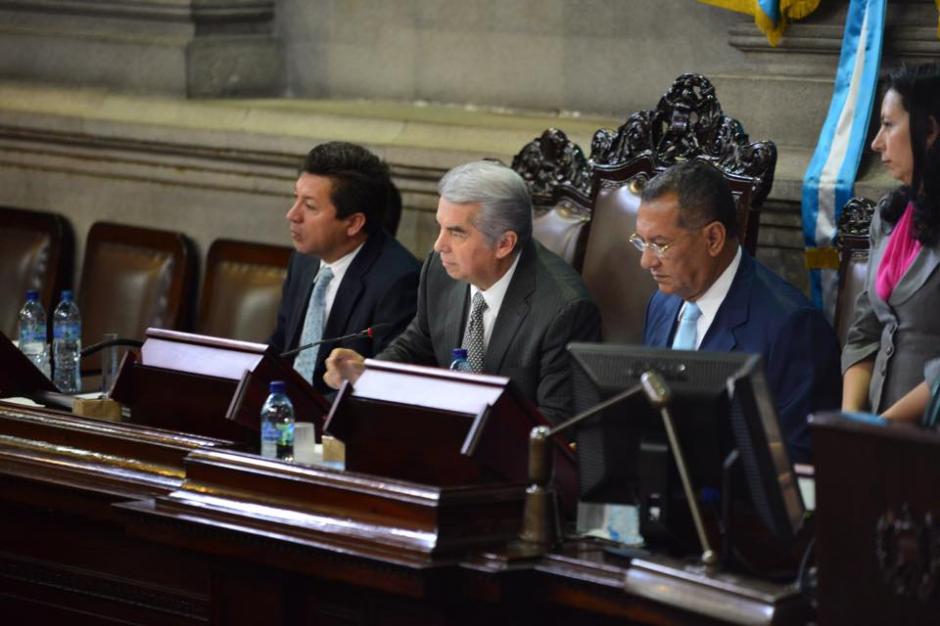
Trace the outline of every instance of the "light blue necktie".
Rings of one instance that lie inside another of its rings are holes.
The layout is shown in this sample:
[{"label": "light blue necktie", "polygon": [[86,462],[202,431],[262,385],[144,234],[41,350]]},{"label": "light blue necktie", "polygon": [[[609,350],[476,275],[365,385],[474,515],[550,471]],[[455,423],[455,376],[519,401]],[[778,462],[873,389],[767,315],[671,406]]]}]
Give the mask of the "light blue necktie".
[{"label": "light blue necktie", "polygon": [[[327,289],[333,277],[333,271],[327,266],[323,266],[318,273],[309,302],[299,345],[304,345],[318,341],[322,338],[323,329],[325,322],[325,303]],[[320,346],[315,346],[299,353],[294,362],[294,369],[306,380],[313,384],[313,373],[316,364]]]},{"label": "light blue necktie", "polygon": [[672,348],[679,350],[696,350],[697,328],[697,321],[701,315],[701,310],[694,302],[685,302],[683,310],[681,314],[677,331],[673,341]]}]

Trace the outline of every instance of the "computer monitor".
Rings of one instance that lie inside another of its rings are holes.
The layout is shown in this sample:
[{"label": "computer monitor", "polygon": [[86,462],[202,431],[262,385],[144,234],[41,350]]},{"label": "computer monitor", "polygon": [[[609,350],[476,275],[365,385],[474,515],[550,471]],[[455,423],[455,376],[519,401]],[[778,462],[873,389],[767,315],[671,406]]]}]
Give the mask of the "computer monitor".
[{"label": "computer monitor", "polygon": [[[581,412],[637,384],[645,371],[655,370],[663,377],[671,392],[670,408],[697,499],[717,513],[723,491],[733,484],[734,500],[748,499],[766,528],[777,538],[788,542],[798,532],[803,518],[803,505],[778,423],[775,405],[768,389],[759,355],[674,350],[625,345],[569,344],[572,361],[572,381],[576,412]],[[689,514],[659,411],[653,409],[641,393],[603,411],[580,426],[576,436],[582,501],[633,504],[639,507],[641,532],[648,542],[695,547]],[[740,469],[725,469],[725,463],[737,451]]]}]

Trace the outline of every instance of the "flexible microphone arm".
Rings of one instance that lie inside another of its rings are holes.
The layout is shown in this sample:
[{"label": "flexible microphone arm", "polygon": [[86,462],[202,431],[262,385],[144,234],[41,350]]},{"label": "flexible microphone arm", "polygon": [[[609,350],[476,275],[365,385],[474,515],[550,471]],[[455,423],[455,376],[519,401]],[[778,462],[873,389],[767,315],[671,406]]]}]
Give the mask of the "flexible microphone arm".
[{"label": "flexible microphone arm", "polygon": [[92,355],[106,348],[117,346],[124,346],[138,349],[142,347],[143,342],[138,340],[121,338],[115,338],[117,339],[107,340],[93,344],[81,350],[81,357],[84,357]]},{"label": "flexible microphone arm", "polygon": [[281,353],[279,356],[285,358],[292,356],[304,350],[323,344],[332,343],[360,337],[374,337],[375,331],[383,329],[393,325],[385,321],[384,323],[379,323],[365,329],[346,335],[318,340]]}]

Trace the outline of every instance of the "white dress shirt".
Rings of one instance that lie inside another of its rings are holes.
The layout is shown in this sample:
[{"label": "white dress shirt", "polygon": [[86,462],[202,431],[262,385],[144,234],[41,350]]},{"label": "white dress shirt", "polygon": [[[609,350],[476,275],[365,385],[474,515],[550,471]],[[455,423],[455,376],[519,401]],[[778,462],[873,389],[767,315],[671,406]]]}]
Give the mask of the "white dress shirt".
[{"label": "white dress shirt", "polygon": [[[484,291],[479,289],[471,284],[470,291],[470,303],[477,292],[482,294],[487,307],[483,314],[484,348],[488,347],[493,328],[504,298],[521,256],[521,251],[516,257],[509,269],[500,279]],[[467,333],[467,328],[465,327],[464,337]],[[469,325],[469,315],[466,323]]]},{"label": "white dress shirt", "polygon": [[329,267],[333,273],[333,277],[328,286],[325,295],[324,327],[325,326],[330,314],[338,289],[341,284],[345,274],[354,259],[365,243],[363,243],[346,255],[337,260],[332,263],[326,263],[321,258],[320,271],[325,266]]},{"label": "white dress shirt", "polygon": [[[709,288],[695,302],[701,311],[701,315],[697,321],[695,349],[698,349],[708,329],[715,318],[720,307],[728,293],[741,261],[742,252],[739,245],[732,261]],[[680,309],[678,319],[681,319],[684,304]]]}]

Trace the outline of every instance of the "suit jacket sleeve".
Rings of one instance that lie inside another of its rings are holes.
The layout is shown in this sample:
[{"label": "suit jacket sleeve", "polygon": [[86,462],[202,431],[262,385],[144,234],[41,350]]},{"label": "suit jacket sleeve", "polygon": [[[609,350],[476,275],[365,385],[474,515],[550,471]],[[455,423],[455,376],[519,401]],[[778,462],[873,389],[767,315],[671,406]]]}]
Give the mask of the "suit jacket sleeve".
[{"label": "suit jacket sleeve", "polygon": [[296,279],[295,266],[295,261],[296,251],[291,255],[282,289],[282,295],[278,310],[275,328],[267,343],[272,346],[279,352],[283,352],[288,348],[287,344],[289,331],[287,327],[287,319],[291,308],[294,302],[292,298],[288,297],[293,291],[295,287],[293,283]]},{"label": "suit jacket sleeve", "polygon": [[573,415],[573,392],[571,384],[570,356],[567,350],[567,344],[574,341],[595,342],[600,340],[600,315],[595,303],[586,299],[580,299],[572,302],[560,310],[546,332],[540,358],[540,378],[537,390],[537,402],[539,410],[551,423],[557,423]]},{"label": "suit jacket sleeve", "polygon": [[[855,303],[853,320],[846,337],[846,343],[843,349],[841,360],[841,369],[843,373],[851,366],[864,360],[873,359],[879,348],[882,329],[882,325],[872,308],[869,296],[869,291],[874,288],[873,279],[877,272],[877,268],[869,267],[866,277],[865,287],[859,294]],[[869,244],[869,258],[872,258],[882,236],[880,216],[876,210],[870,227]]]},{"label": "suit jacket sleeve", "polygon": [[418,289],[418,276],[414,271],[402,276],[388,288],[376,306],[373,325],[387,323],[389,327],[378,330],[372,340],[375,354],[379,353],[386,349],[407,327],[415,316],[415,305]]},{"label": "suit jacket sleeve", "polygon": [[428,324],[428,274],[433,255],[429,255],[422,267],[417,292],[417,310],[414,317],[403,331],[386,347],[376,357],[376,359],[416,364],[436,365],[435,357]]},{"label": "suit jacket sleeve", "polygon": [[819,312],[813,309],[801,309],[789,318],[771,345],[766,364],[769,384],[776,398],[782,432],[788,442],[793,462],[810,462],[810,440],[807,416],[814,412],[837,409],[841,401],[841,377],[839,373],[839,349],[837,340],[829,324]]}]

